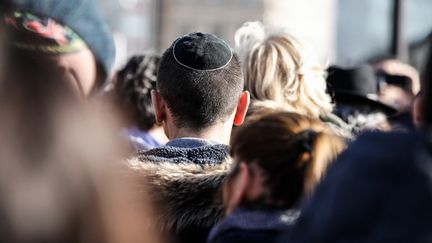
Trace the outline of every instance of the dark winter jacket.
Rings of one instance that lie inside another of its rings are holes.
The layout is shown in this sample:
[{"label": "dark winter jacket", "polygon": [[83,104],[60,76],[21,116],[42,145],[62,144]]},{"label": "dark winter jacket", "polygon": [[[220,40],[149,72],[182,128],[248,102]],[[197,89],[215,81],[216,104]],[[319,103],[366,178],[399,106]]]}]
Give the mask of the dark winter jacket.
[{"label": "dark winter jacket", "polygon": [[294,224],[299,215],[299,211],[293,210],[281,210],[263,209],[259,210],[238,208],[229,215],[213,228],[209,236],[208,243],[271,243],[276,242],[276,239],[292,225]]},{"label": "dark winter jacket", "polygon": [[129,161],[130,167],[136,172],[142,174],[143,181],[150,190],[148,197],[154,204],[159,207],[157,225],[162,232],[169,232],[177,242],[192,242],[196,243],[205,242],[211,229],[222,217],[222,203],[219,190],[229,168],[230,160],[228,146],[197,139],[178,139],[170,142],[165,146],[140,153],[137,157]]},{"label": "dark winter jacket", "polygon": [[331,167],[322,183],[317,188],[311,199],[307,202],[297,223],[281,242],[296,243],[312,242],[317,243],[336,243],[340,242],[349,243],[365,242],[372,243],[376,242],[389,243],[400,242],[421,243],[432,242],[432,145],[430,140],[427,136],[420,134],[388,133],[366,133],[358,138],[339,158]]}]

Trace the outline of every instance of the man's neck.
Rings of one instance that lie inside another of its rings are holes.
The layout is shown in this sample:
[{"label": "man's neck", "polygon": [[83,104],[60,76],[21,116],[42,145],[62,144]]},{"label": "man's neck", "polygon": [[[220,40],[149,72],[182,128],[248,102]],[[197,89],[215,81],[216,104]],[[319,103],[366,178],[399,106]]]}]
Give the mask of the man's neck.
[{"label": "man's neck", "polygon": [[228,126],[227,124],[218,124],[212,126],[208,128],[197,131],[191,129],[185,128],[175,128],[168,132],[170,140],[187,137],[192,138],[198,138],[212,141],[223,144],[229,144],[231,131],[232,129],[232,125]]}]

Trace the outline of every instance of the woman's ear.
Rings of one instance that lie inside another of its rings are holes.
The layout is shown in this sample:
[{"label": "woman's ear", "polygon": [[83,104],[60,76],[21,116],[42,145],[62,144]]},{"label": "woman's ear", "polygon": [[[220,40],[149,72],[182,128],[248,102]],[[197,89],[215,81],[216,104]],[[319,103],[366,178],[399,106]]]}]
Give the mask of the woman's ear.
[{"label": "woman's ear", "polygon": [[223,191],[223,198],[226,214],[230,213],[236,208],[240,205],[244,197],[247,192],[247,187],[249,183],[250,176],[248,168],[246,163],[242,162],[238,164],[239,168],[239,172],[231,179],[229,183],[225,184]]},{"label": "woman's ear", "polygon": [[157,90],[152,90],[151,93],[152,104],[155,114],[155,120],[157,125],[161,126],[166,117],[165,108],[165,104],[160,94]]}]

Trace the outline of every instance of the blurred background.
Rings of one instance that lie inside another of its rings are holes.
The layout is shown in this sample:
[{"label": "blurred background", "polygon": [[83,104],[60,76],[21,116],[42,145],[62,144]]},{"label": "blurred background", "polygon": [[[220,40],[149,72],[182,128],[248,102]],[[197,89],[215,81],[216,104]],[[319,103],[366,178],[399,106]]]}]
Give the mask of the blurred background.
[{"label": "blurred background", "polygon": [[117,65],[123,64],[127,57],[132,54],[150,50],[161,51],[167,48],[176,37],[195,31],[203,31],[213,33],[223,38],[233,45],[234,31],[246,21],[259,20],[267,24],[284,26],[311,44],[319,54],[323,64],[354,65],[382,57],[395,56],[413,65],[422,73],[432,42],[432,19],[429,15],[432,11],[432,0],[427,0],[97,0],[115,35],[116,43],[119,51]]}]

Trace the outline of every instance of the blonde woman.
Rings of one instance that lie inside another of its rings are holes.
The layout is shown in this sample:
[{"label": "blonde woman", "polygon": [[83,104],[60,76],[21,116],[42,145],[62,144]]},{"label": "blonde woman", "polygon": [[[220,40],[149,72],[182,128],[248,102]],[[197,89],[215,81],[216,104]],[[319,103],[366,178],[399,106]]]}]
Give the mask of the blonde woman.
[{"label": "blonde woman", "polygon": [[282,29],[266,27],[259,22],[248,22],[236,31],[235,37],[236,51],[238,52],[243,69],[245,80],[245,89],[250,92],[252,101],[250,111],[250,113],[254,113],[259,112],[263,109],[268,109],[288,111],[297,113],[315,118],[319,118],[334,127],[340,135],[349,136],[348,132],[349,128],[338,118],[332,114],[333,105],[331,98],[326,90],[325,70],[320,64],[316,55],[304,44],[299,40]]}]

